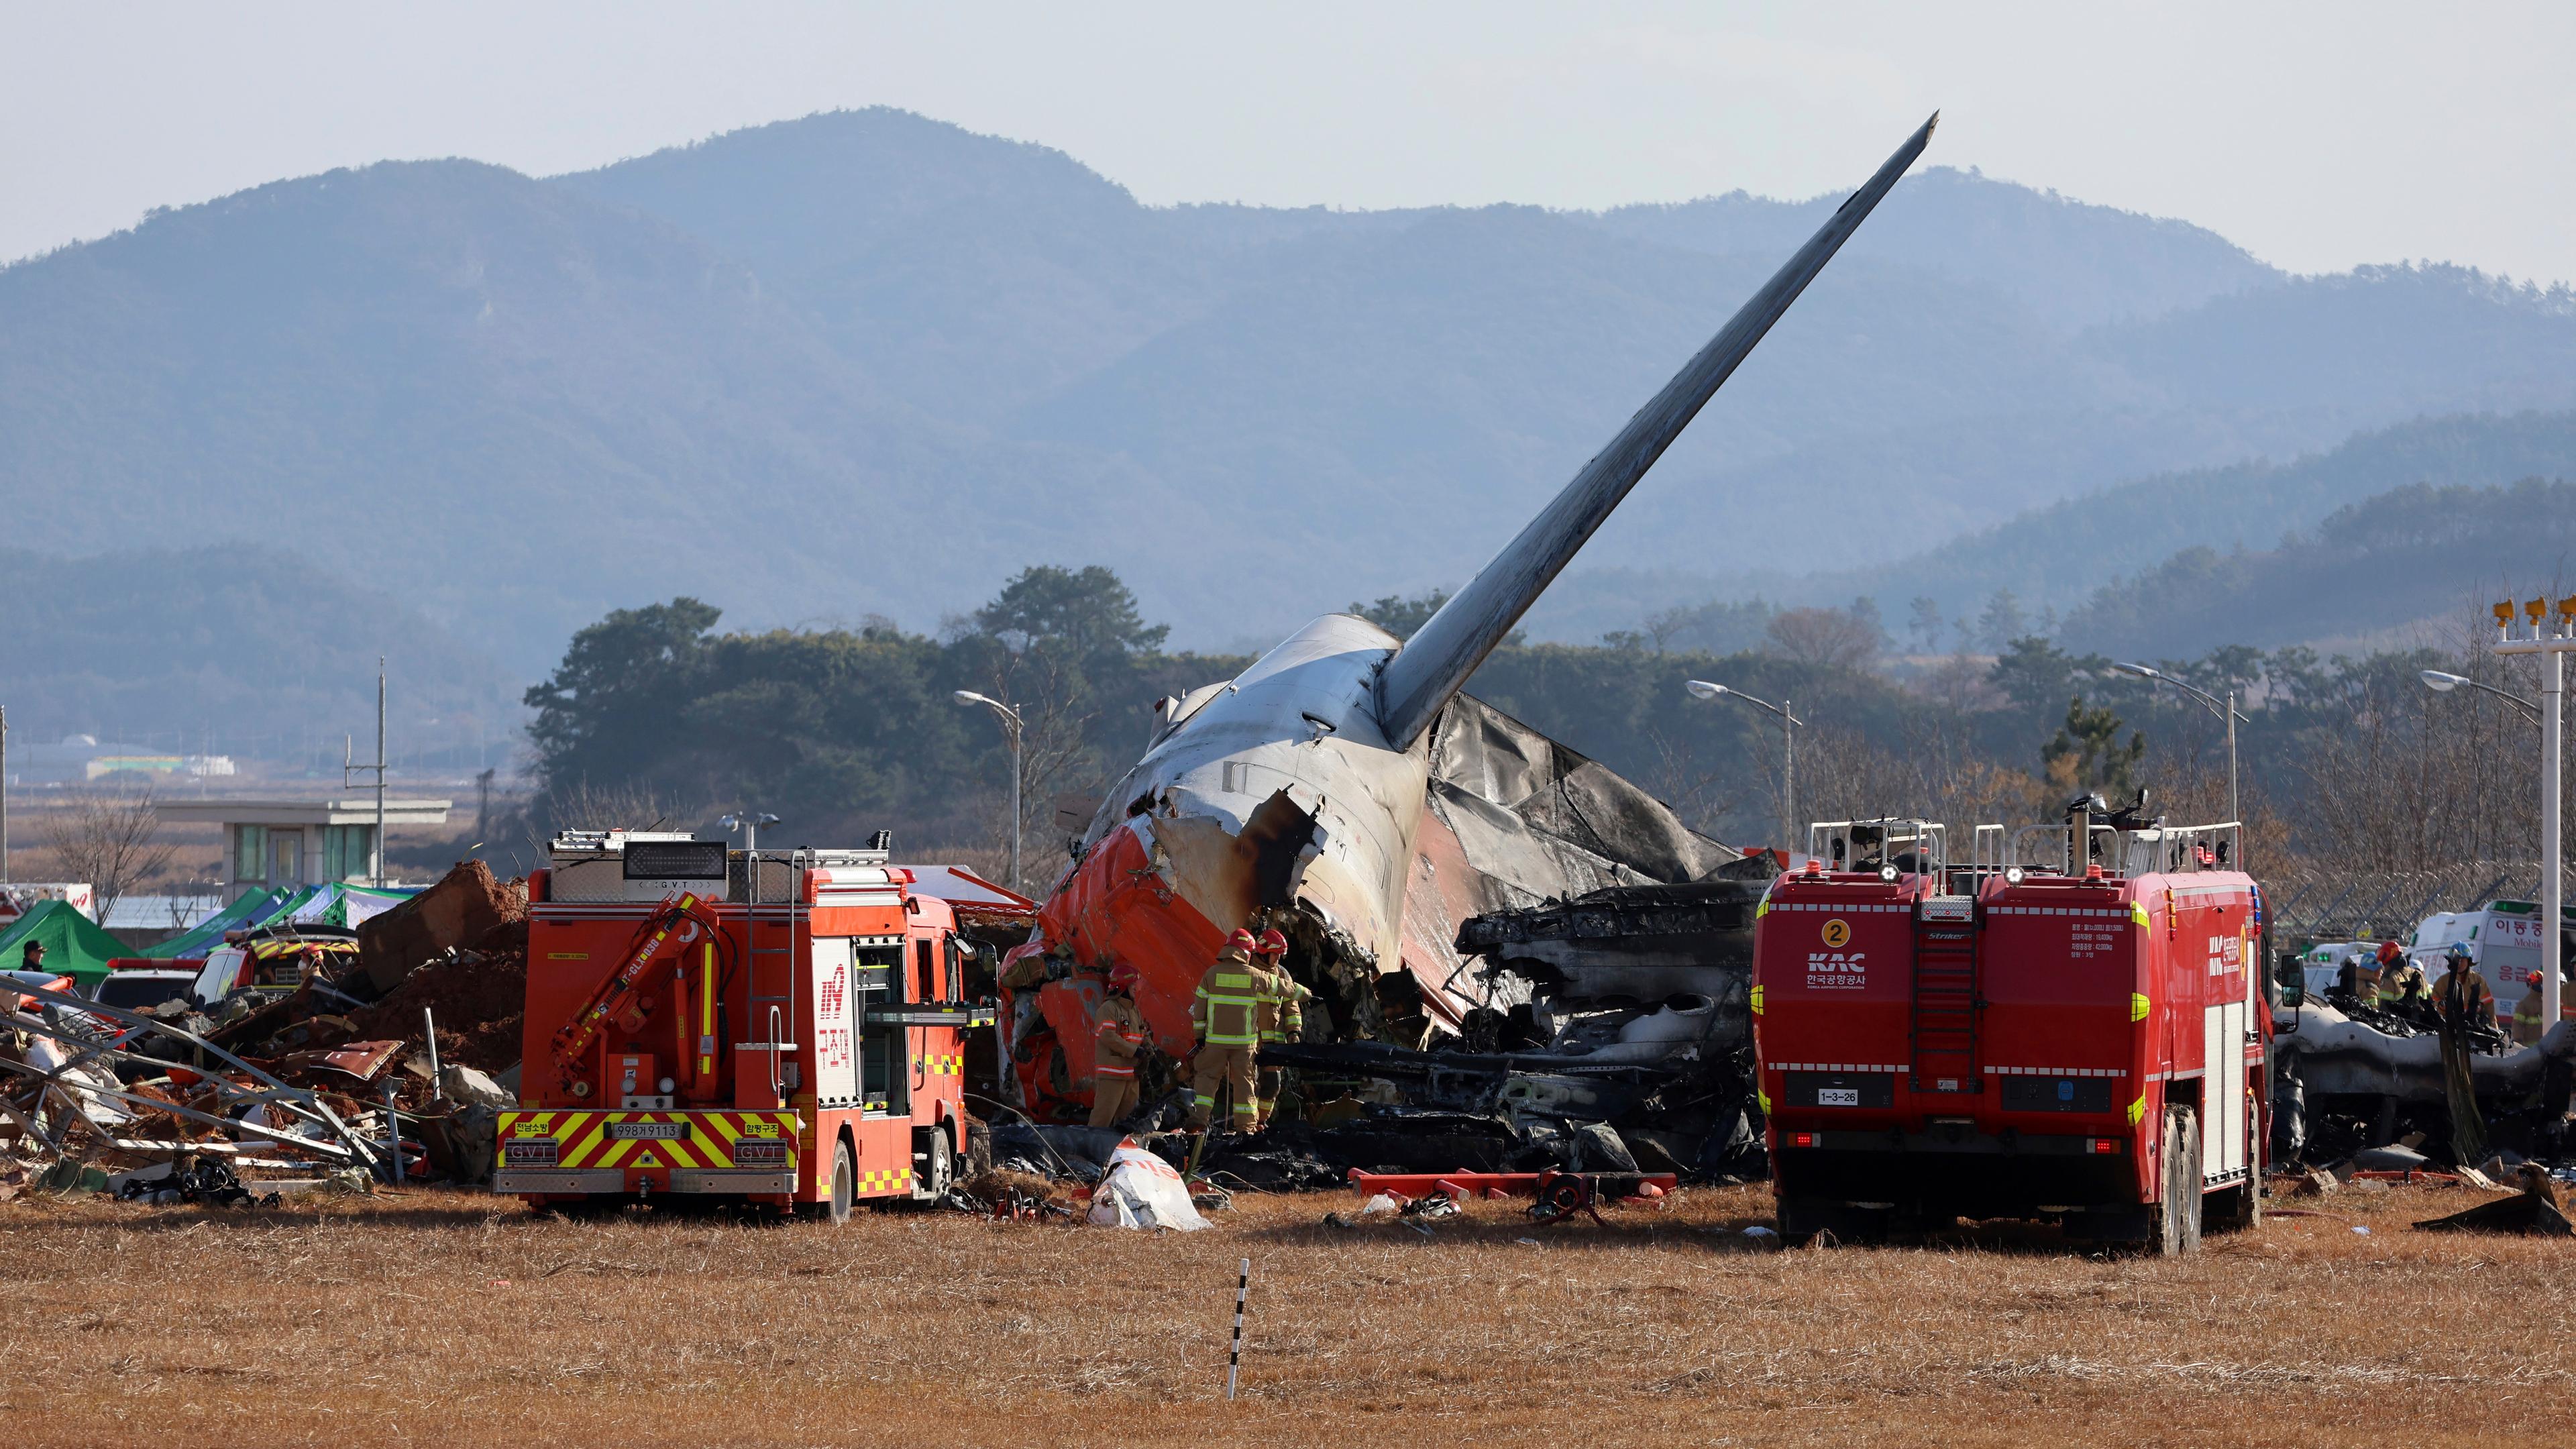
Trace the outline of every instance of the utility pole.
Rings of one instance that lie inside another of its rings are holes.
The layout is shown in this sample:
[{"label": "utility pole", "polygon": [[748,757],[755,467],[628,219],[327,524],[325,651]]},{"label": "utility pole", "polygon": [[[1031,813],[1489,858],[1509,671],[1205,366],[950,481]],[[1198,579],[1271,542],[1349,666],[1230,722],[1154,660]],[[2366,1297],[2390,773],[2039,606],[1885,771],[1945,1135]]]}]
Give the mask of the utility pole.
[{"label": "utility pole", "polygon": [[7,782],[6,759],[7,729],[5,707],[0,705],[0,885],[10,881],[6,798]]},{"label": "utility pole", "polygon": [[368,871],[372,884],[381,889],[386,883],[384,868],[384,840],[386,821],[386,758],[387,726],[385,657],[380,656],[376,742],[376,760],[372,765],[353,762],[351,745],[344,735],[343,788],[348,788],[351,774],[372,770],[374,774],[375,818]]},{"label": "utility pole", "polygon": [[2542,854],[2541,909],[2541,1021],[2544,1032],[2562,1020],[2563,855],[2561,766],[2563,741],[2564,658],[2576,649],[2576,595],[2557,600],[2554,626],[2544,633],[2543,623],[2550,613],[2546,598],[2529,599],[2521,609],[2529,624],[2524,638],[2514,638],[2514,605],[2509,601],[2493,606],[2498,628],[2497,654],[2542,654],[2543,741],[2540,773]]}]

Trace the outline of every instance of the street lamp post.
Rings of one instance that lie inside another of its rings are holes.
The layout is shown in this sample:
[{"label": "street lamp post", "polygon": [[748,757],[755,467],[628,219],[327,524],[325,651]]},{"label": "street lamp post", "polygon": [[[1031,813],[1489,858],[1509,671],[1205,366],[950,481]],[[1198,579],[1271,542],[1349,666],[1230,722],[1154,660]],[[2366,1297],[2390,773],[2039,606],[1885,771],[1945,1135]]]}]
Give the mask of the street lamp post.
[{"label": "street lamp post", "polygon": [[2154,682],[2168,684],[2192,696],[2225,722],[2229,765],[2230,803],[2230,822],[2240,828],[2239,850],[2242,854],[2241,828],[2243,820],[2239,798],[2237,738],[2236,725],[2243,718],[2236,708],[2236,693],[2231,688],[2223,700],[2150,666],[2134,663],[2116,663],[2111,667],[2117,671]]},{"label": "street lamp post", "polygon": [[1023,773],[1023,721],[1016,709],[1006,703],[977,692],[962,689],[954,692],[953,698],[962,706],[983,706],[992,710],[1003,722],[1011,748],[1013,761],[1011,803],[1013,827],[1010,845],[1010,889],[1022,891],[1022,849],[1024,830],[1022,795]]},{"label": "street lamp post", "polygon": [[2517,707],[2534,724],[2542,724],[2542,712],[2537,704],[2520,696],[2464,676],[2427,668],[2418,675],[2424,684],[2433,691],[2447,693],[2463,685],[2503,699]]},{"label": "street lamp post", "polygon": [[1785,698],[1775,705],[1722,684],[1700,680],[1686,680],[1684,689],[1694,698],[1709,700],[1723,696],[1736,699],[1769,712],[1781,719],[1784,739],[1784,770],[1781,797],[1781,827],[1783,848],[1794,851],[1798,844],[1795,823],[1794,788],[1794,729],[1804,724],[1793,715],[1790,701]]},{"label": "street lamp post", "polygon": [[2540,783],[2542,795],[2542,915],[2541,1020],[2545,1028],[2560,1022],[2563,918],[2561,795],[2562,719],[2565,655],[2576,650],[2576,595],[2557,600],[2554,625],[2544,633],[2544,621],[2550,614],[2547,599],[2534,598],[2521,606],[2528,625],[2523,637],[2514,637],[2514,606],[2509,601],[2493,606],[2499,634],[2493,651],[2499,654],[2533,654],[2545,656],[2541,690],[2546,707],[2540,712],[2543,737]]}]

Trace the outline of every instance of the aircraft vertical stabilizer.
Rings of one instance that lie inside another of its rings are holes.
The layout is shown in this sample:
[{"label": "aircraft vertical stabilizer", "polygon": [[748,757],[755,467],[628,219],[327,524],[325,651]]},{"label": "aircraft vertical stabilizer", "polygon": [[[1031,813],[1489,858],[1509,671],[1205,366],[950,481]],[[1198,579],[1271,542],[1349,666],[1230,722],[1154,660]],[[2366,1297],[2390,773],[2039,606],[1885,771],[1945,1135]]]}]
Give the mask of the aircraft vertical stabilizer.
[{"label": "aircraft vertical stabilizer", "polygon": [[1938,119],[1937,112],[1899,149],[1580,472],[1550,505],[1433,616],[1382,668],[1377,687],[1378,710],[1388,744],[1398,751],[1410,748],[1443,707],[1813,279],[1925,148]]}]

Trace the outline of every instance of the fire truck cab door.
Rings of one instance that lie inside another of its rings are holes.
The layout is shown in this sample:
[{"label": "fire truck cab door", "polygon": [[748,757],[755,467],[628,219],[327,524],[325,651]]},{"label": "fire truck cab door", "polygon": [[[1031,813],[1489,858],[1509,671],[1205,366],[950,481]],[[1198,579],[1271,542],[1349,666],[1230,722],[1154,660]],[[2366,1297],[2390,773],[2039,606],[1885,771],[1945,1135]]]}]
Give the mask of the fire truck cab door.
[{"label": "fire truck cab door", "polygon": [[900,1116],[910,1114],[911,1075],[906,1027],[867,1019],[868,1009],[902,1005],[906,996],[906,953],[900,941],[890,944],[860,947],[856,954],[855,978],[859,986],[854,1003],[860,1014],[860,1093],[868,1111]]}]

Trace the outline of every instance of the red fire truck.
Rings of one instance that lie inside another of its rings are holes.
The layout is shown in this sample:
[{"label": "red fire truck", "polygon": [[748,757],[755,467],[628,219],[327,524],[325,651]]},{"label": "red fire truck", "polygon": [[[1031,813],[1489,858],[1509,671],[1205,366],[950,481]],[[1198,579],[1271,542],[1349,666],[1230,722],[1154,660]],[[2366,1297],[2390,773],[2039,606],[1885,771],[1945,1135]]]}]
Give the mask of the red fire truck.
[{"label": "red fire truck", "polygon": [[1902,1225],[2009,1216],[2061,1222],[2073,1238],[2141,1243],[2168,1255],[2195,1248],[2204,1222],[2228,1228],[2256,1222],[2270,1094],[2261,894],[2241,860],[2235,826],[2171,828],[2076,814],[2066,826],[1980,827],[1971,864],[1953,869],[1940,825],[1913,821],[1836,822],[1815,827],[1810,861],[1776,879],[1758,913],[1751,1004],[1775,1195],[1784,1239],[1873,1237]]},{"label": "red fire truck", "polygon": [[927,893],[881,849],[745,853],[683,833],[565,832],[550,845],[550,867],[532,873],[522,1109],[500,1115],[494,1190],[562,1208],[603,1207],[668,1195],[797,1209],[844,1221],[860,1199],[931,1201],[945,1191],[964,1142],[963,1036],[993,1015],[964,1001],[964,966],[971,953],[949,902]]}]

